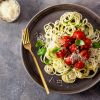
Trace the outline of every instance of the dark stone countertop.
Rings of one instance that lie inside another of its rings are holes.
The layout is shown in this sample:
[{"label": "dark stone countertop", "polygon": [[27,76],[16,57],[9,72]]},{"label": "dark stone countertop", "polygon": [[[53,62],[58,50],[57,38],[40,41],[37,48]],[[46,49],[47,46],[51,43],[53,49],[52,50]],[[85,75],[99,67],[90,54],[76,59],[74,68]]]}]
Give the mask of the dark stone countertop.
[{"label": "dark stone countertop", "polygon": [[78,94],[70,95],[66,95],[62,94],[52,93],[48,96],[46,94],[44,90],[34,81],[32,81],[32,80],[26,72],[24,65],[22,61],[21,54],[21,30],[23,29],[30,19],[32,17],[39,11],[44,8],[50,6],[57,4],[72,3],[79,4],[87,7],[94,11],[94,12],[100,16],[100,0],[18,0],[21,6],[21,14],[19,18],[16,22],[12,23],[8,23],[1,21],[0,22],[0,100],[100,100],[100,82],[92,88],[84,92]]}]

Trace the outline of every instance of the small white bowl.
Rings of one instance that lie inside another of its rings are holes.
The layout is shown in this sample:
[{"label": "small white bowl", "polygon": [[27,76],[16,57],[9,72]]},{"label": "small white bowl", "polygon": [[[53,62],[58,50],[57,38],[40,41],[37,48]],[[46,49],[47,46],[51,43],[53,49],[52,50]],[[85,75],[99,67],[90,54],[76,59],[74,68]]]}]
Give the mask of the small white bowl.
[{"label": "small white bowl", "polygon": [[[0,19],[7,22],[13,22],[19,18],[21,10],[20,5],[18,2],[19,1],[13,0],[17,5],[18,7],[18,12],[17,16],[13,19],[9,19],[11,20],[1,17],[0,15]],[[1,4],[3,1],[7,1],[5,0],[1,0]]]}]

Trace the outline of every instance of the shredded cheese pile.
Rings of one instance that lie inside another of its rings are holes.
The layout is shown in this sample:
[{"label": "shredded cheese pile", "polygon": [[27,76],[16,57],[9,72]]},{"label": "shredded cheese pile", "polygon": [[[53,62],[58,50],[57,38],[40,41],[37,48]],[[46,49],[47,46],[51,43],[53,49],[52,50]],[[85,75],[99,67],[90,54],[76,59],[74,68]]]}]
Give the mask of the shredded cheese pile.
[{"label": "shredded cheese pile", "polygon": [[2,1],[0,5],[0,17],[3,17],[1,18],[8,21],[16,19],[19,14],[19,7],[16,2],[15,0],[9,0],[7,1]]}]

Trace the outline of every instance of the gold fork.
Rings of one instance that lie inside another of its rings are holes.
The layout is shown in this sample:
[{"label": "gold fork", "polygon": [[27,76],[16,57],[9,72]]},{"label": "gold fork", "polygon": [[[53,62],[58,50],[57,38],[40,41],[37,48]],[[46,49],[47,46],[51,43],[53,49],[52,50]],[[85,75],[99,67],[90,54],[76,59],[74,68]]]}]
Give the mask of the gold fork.
[{"label": "gold fork", "polygon": [[22,41],[24,48],[28,50],[31,54],[36,65],[38,72],[40,76],[45,89],[47,94],[49,94],[49,90],[43,75],[41,70],[39,66],[36,58],[34,54],[31,49],[31,44],[29,38],[29,36],[28,29],[24,29],[26,30],[22,30],[23,35],[22,36]]}]

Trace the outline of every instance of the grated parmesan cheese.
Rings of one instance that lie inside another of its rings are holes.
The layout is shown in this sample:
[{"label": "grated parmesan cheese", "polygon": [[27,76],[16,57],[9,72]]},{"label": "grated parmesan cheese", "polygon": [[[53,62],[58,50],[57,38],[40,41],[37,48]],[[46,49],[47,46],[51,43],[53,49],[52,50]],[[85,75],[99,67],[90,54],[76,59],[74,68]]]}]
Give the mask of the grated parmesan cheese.
[{"label": "grated parmesan cheese", "polygon": [[7,1],[2,1],[0,4],[0,17],[5,20],[9,22],[9,21],[13,21],[14,20],[19,16],[19,12],[20,12],[19,6],[15,0],[5,0]]}]

